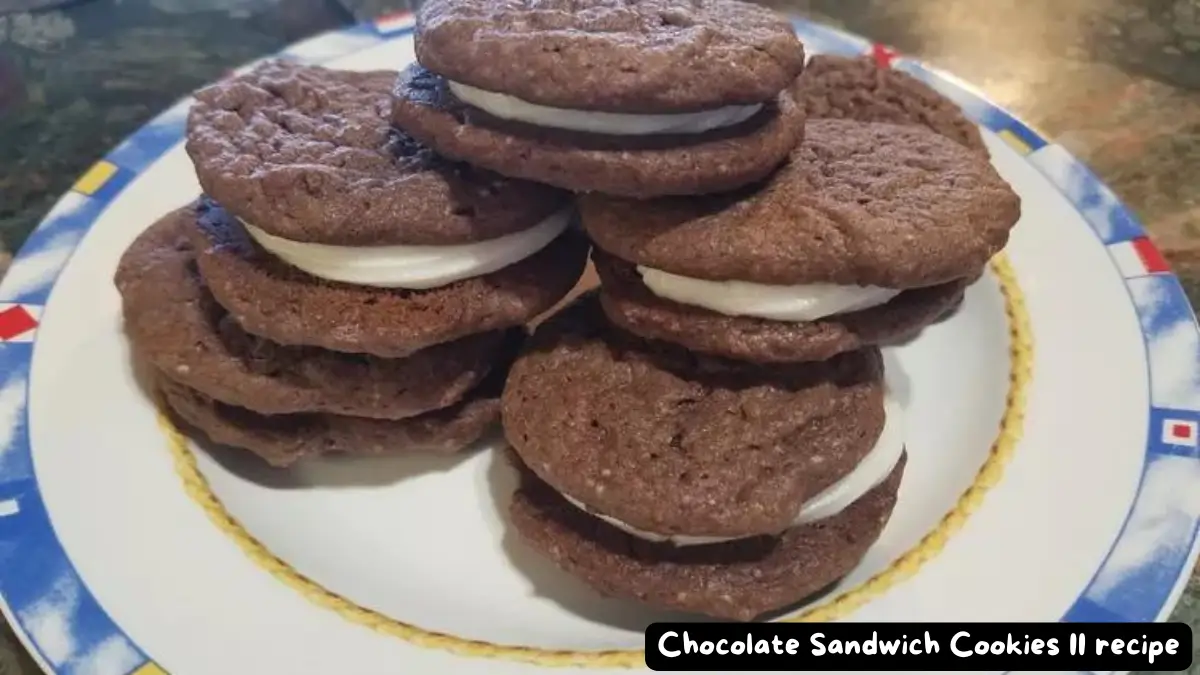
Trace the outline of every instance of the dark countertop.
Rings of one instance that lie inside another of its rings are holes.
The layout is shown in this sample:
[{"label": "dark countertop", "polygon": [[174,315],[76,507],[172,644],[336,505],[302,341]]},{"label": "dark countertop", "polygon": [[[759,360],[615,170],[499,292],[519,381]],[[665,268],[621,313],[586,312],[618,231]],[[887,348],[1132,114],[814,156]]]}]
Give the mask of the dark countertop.
[{"label": "dark countertop", "polygon": [[[804,14],[891,45],[964,78],[1087,162],[1136,212],[1184,280],[1194,303],[1200,298],[1200,0],[766,0],[779,9]],[[406,7],[403,0],[85,0],[55,7],[57,0],[0,0],[0,267],[0,271],[49,207],[93,161],[165,106],[231,68],[316,32]],[[0,633],[0,675],[31,675],[39,671],[19,651],[3,645],[14,637]],[[1174,618],[1200,626],[1200,583],[1194,579]]]}]

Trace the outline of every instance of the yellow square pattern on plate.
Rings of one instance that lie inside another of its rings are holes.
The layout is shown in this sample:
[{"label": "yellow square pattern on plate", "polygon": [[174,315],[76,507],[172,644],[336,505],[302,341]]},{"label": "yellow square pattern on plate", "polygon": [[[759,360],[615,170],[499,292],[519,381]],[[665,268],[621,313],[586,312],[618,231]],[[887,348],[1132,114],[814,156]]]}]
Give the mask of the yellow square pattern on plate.
[{"label": "yellow square pattern on plate", "polygon": [[1031,151],[1030,146],[1013,132],[1007,128],[998,132],[997,135],[1021,155],[1028,155]]},{"label": "yellow square pattern on plate", "polygon": [[106,161],[102,160],[95,164],[82,176],[77,181],[73,187],[74,191],[87,195],[92,195],[104,186],[116,173],[117,169],[116,165]]}]

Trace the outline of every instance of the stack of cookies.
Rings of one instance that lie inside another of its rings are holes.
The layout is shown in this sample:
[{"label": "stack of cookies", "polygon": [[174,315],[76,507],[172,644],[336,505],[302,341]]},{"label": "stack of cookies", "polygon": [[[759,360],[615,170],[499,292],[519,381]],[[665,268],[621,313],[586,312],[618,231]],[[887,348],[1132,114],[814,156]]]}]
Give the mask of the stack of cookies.
[{"label": "stack of cookies", "polygon": [[454,452],[468,446],[498,420],[502,383],[530,319],[548,310],[573,288],[586,264],[587,242],[570,229],[571,201],[567,192],[442,159],[388,123],[395,72],[351,73],[272,62],[199,92],[189,117],[187,147],[205,196],[167,215],[138,237],[125,252],[115,276],[132,349],[175,414],[217,443],[247,449],[277,467],[320,453]]},{"label": "stack of cookies", "polygon": [[[187,147],[204,195],[160,219],[129,246],[115,275],[133,351],[176,416],[218,443],[244,448],[279,467],[322,453],[455,452],[471,444],[500,417],[523,481],[511,505],[512,524],[530,545],[601,592],[665,608],[745,620],[782,610],[834,583],[857,564],[890,519],[907,461],[901,406],[886,387],[880,345],[909,338],[954,308],[1007,238],[1020,213],[1019,199],[990,166],[979,132],[953,104],[914,80],[863,60],[817,56],[809,65],[789,22],[768,9],[734,0],[538,0],[429,0],[417,16],[416,64],[401,72],[349,72],[273,62],[200,91],[189,117]],[[540,325],[528,340],[525,326],[564,300],[584,272],[589,241],[601,285]]]},{"label": "stack of cookies", "polygon": [[956,306],[991,257],[1004,246],[1019,215],[1019,200],[989,164],[976,131],[948,101],[859,60],[827,61],[803,77],[805,54],[788,21],[763,8],[730,0],[571,1],[429,0],[417,15],[416,65],[400,74],[392,122],[441,154],[484,168],[580,193],[578,204],[602,286],[539,326],[512,368],[502,398],[502,421],[523,481],[510,508],[513,526],[530,545],[604,594],[640,600],[656,607],[747,620],[782,610],[829,586],[853,568],[880,534],[895,504],[906,461],[901,407],[885,386],[880,344],[909,338]]}]

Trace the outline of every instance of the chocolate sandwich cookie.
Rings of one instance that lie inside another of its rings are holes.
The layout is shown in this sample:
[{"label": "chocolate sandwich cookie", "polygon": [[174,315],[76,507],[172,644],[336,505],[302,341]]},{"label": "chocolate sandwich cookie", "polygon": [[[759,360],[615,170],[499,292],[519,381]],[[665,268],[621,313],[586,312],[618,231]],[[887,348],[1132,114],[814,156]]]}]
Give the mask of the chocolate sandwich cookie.
[{"label": "chocolate sandwich cookie", "polygon": [[902,342],[961,304],[968,281],[962,280],[906,291],[875,307],[796,322],[724,314],[657,296],[645,284],[635,265],[595,250],[592,256],[602,283],[601,302],[609,319],[628,331],[647,338],[673,342],[702,353],[760,363],[779,363],[823,360],[844,352],[877,345]]},{"label": "chocolate sandwich cookie", "polygon": [[464,164],[446,161],[389,125],[390,93],[397,74],[393,71],[351,72],[281,62],[268,62],[248,73],[219,82],[197,92],[188,119],[186,147],[204,191],[234,215],[267,235],[288,242],[350,247],[394,245],[445,246],[468,244],[522,232],[567,207],[569,195],[544,185],[505,178]]},{"label": "chocolate sandwich cookie", "polygon": [[519,4],[492,0],[432,0],[418,10],[416,38],[417,64],[404,71],[396,84],[392,122],[442,154],[505,174],[579,191],[596,191],[634,197],[704,193],[731,189],[762,178],[778,165],[802,136],[803,117],[786,90],[803,68],[804,52],[788,20],[765,8],[732,0],[660,0],[632,3],[603,0],[582,10],[566,0]]},{"label": "chocolate sandwich cookie", "polygon": [[597,249],[593,256],[602,282],[604,309],[613,322],[644,337],[671,341],[701,352],[755,362],[819,361],[835,353],[910,336],[954,306],[991,257],[1003,248],[1020,214],[1020,199],[982,156],[923,127],[826,119],[809,122],[806,141],[766,183],[733,194],[638,201],[589,194],[580,199],[583,223]]},{"label": "chocolate sandwich cookie", "polygon": [[248,332],[285,344],[304,344],[385,357],[403,357],[425,347],[476,333],[519,325],[553,305],[573,285],[586,262],[583,242],[567,234],[572,216],[571,195],[546,186],[508,178],[440,157],[388,123],[393,72],[356,73],[285,63],[270,63],[200,91],[189,115],[187,149],[209,198],[202,206],[202,230],[196,232],[197,261],[213,295]]},{"label": "chocolate sandwich cookie", "polygon": [[215,443],[249,450],[275,467],[287,466],[307,456],[322,454],[378,455],[420,452],[448,454],[463,450],[478,440],[498,420],[499,412],[498,387],[481,387],[453,406],[402,420],[389,420],[316,413],[301,413],[281,415],[262,415],[246,409],[218,402],[163,375],[156,383],[169,408],[185,422],[201,431]]},{"label": "chocolate sandwich cookie", "polygon": [[790,528],[777,537],[761,537],[720,544],[681,547],[639,539],[575,508],[545,483],[527,474],[509,509],[512,525],[526,543],[606,596],[635,599],[656,608],[703,614],[722,619],[746,621],[792,606],[842,578],[856,566],[881,533],[893,510],[906,461],[902,457],[886,480],[835,515],[813,523]]},{"label": "chocolate sandwich cookie", "polygon": [[[509,373],[502,400],[505,436],[522,462],[540,478],[577,505],[630,531],[686,543],[778,533],[811,515],[815,497],[848,477],[873,450],[886,429],[881,354],[873,349],[844,354],[821,363],[774,367],[762,367],[693,354],[670,344],[645,342],[606,323],[591,293],[539,326]],[[904,443],[891,433],[892,448],[878,454],[877,464],[897,457]]]},{"label": "chocolate sandwich cookie", "polygon": [[201,275],[214,297],[246,331],[284,345],[309,345],[337,351],[371,354],[387,358],[404,357],[431,346],[481,332],[505,329],[523,324],[547,310],[571,290],[587,263],[588,242],[570,229],[527,258],[493,272],[425,290],[413,290],[334,282],[317,278],[267,253],[229,213],[209,202],[202,202],[198,215],[199,227],[189,230]]},{"label": "chocolate sandwich cookie", "polygon": [[831,55],[816,55],[809,62],[793,88],[794,96],[810,119],[836,118],[862,121],[924,126],[969,148],[986,153],[986,149],[977,125],[967,119],[958,105],[929,86],[905,72],[879,66],[873,59],[866,57],[853,58]]},{"label": "chocolate sandwich cookie", "polygon": [[490,372],[495,362],[505,362],[520,340],[523,329],[481,333],[427,348],[399,360],[328,351],[319,348],[281,346],[247,333],[211,298],[197,272],[193,247],[188,232],[198,228],[195,207],[185,207],[167,215],[141,234],[123,255],[114,279],[122,296],[126,328],[137,355],[181,384],[223,403],[248,408],[264,414],[317,412],[390,419],[404,418],[454,404]]}]

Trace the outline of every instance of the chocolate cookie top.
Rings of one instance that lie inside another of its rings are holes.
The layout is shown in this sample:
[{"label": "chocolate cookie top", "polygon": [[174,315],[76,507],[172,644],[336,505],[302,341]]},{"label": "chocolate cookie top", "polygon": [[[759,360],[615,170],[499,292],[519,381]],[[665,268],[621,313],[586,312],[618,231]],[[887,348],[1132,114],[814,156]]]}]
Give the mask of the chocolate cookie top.
[{"label": "chocolate cookie top", "polygon": [[349,285],[317,279],[263,252],[250,238],[243,227],[222,208],[202,200],[198,225],[189,231],[201,276],[215,299],[248,332],[284,345],[309,345],[342,352],[365,353],[387,358],[403,357],[436,344],[456,340],[472,334],[521,326],[551,307],[570,291],[586,266],[588,244],[582,236],[570,230],[532,256],[497,271],[428,290],[416,291]]},{"label": "chocolate cookie top", "polygon": [[624,260],[692,278],[780,284],[825,283],[903,288],[930,286],[973,275],[1004,246],[1020,215],[1020,199],[984,158],[953,141],[921,127],[825,119],[807,123],[804,140],[789,162],[762,184],[731,194],[688,199],[674,198],[644,202],[587,194],[579,200],[583,223],[596,246]]},{"label": "chocolate cookie top", "polygon": [[521,328],[508,336],[499,331],[476,334],[457,341],[435,345],[402,359],[387,359],[361,354],[348,354],[310,347],[282,346],[246,333],[209,295],[197,273],[193,248],[188,232],[197,228],[196,211],[189,207],[172,212],[144,231],[124,253],[114,279],[122,298],[126,328],[137,355],[177,381],[219,401],[267,414],[318,412],[392,419],[404,418],[453,404],[484,378],[495,364],[506,360],[520,338]]},{"label": "chocolate cookie top", "polygon": [[578,192],[598,192],[635,198],[701,194],[731,190],[762,179],[780,165],[803,136],[803,113],[786,91],[753,118],[735,127],[687,137],[614,137],[533,129],[487,119],[452,96],[441,78],[415,64],[402,72],[397,82],[392,113],[394,123],[441,154],[508,175],[537,181]]},{"label": "chocolate cookie top", "polygon": [[314,413],[305,413],[269,416],[221,403],[165,377],[160,377],[157,385],[167,404],[179,418],[203,432],[214,443],[250,450],[273,466],[285,467],[307,456],[325,454],[390,455],[406,453],[451,454],[467,448],[493,427],[499,416],[498,390],[481,388],[456,405],[401,420],[386,420]]},{"label": "chocolate cookie top", "polygon": [[819,363],[764,368],[699,356],[663,343],[648,343],[614,329],[603,320],[594,296],[588,296],[541,325],[511,370],[502,399],[505,434],[517,454],[532,471],[556,489],[595,510],[641,530],[654,533],[736,537],[781,532],[794,520],[803,503],[851,471],[873,446],[884,429],[882,356],[876,349],[856,352]]},{"label": "chocolate cookie top", "polygon": [[390,94],[396,72],[349,72],[271,61],[246,74],[218,82],[198,92],[188,119],[187,148],[204,191],[241,218],[271,234],[294,241],[353,246],[392,244],[451,245],[489,239],[525,229],[566,205],[568,196],[557,190],[441,159],[389,124]]},{"label": "chocolate cookie top", "polygon": [[924,83],[902,71],[881,67],[868,57],[853,58],[831,55],[817,55],[811,59],[793,89],[796,100],[805,108],[810,119],[830,118],[924,126],[965,146],[987,153],[977,126],[969,120],[955,103]]},{"label": "chocolate cookie top", "polygon": [[884,304],[853,312],[825,317],[811,322],[795,323],[740,316],[730,316],[658,297],[643,284],[633,265],[594,250],[593,259],[602,282],[600,297],[605,314],[617,326],[647,339],[667,341],[697,352],[754,363],[789,363],[825,360],[839,353],[907,340],[958,306],[969,279],[904,291]]},{"label": "chocolate cookie top", "polygon": [[671,113],[770,101],[803,70],[804,50],[788,20],[770,9],[736,0],[593,0],[585,4],[567,0],[429,0],[417,13],[416,54],[420,64],[454,81],[552,107],[634,113]]},{"label": "chocolate cookie top", "polygon": [[776,538],[759,537],[726,544],[678,547],[639,540],[577,509],[536,478],[524,479],[509,508],[511,523],[527,544],[604,595],[638,600],[657,609],[691,612],[728,620],[746,621],[795,605],[833,584],[856,567],[879,536],[892,513],[904,468],[904,458],[887,479],[834,517],[788,530]]}]

